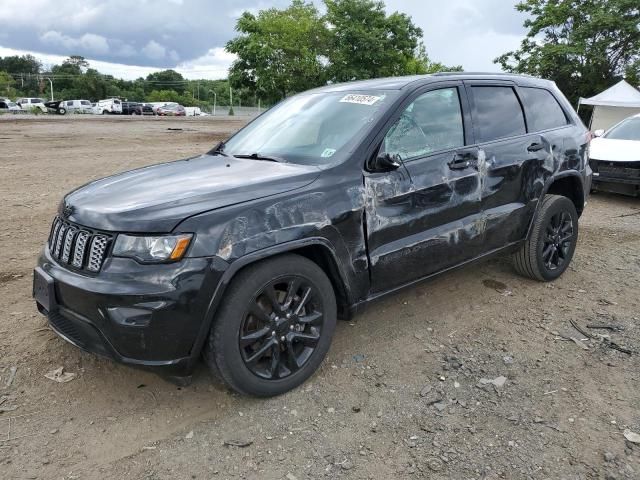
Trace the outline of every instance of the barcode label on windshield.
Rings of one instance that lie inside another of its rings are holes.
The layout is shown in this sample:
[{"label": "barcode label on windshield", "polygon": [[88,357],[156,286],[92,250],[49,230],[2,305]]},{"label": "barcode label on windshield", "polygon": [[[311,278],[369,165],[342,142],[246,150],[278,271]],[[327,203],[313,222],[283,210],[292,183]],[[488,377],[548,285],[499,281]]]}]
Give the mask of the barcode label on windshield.
[{"label": "barcode label on windshield", "polygon": [[377,96],[354,94],[348,94],[339,101],[342,103],[351,103],[364,105],[368,105],[370,106],[375,104],[381,97]]}]

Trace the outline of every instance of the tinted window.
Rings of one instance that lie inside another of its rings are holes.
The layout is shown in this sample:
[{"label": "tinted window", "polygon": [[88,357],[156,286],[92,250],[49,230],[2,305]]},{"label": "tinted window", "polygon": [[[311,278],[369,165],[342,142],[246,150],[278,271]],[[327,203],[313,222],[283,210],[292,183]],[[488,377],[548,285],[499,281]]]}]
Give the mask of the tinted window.
[{"label": "tinted window", "polygon": [[399,156],[404,160],[429,154],[433,152],[464,146],[464,133],[462,116],[459,97],[457,88],[447,88],[428,92],[418,97],[412,104],[407,107],[398,121],[391,128],[385,137],[382,147],[381,152]]},{"label": "tinted window", "polygon": [[540,131],[560,127],[567,124],[566,116],[557,101],[549,91],[537,88],[522,88],[520,89],[525,107],[529,131]]},{"label": "tinted window", "polygon": [[68,101],[66,102],[67,106],[73,106],[73,101]]},{"label": "tinted window", "polygon": [[476,128],[479,143],[524,134],[526,131],[523,112],[513,88],[509,87],[487,86],[474,86],[472,88],[475,104],[475,113],[474,124]]}]

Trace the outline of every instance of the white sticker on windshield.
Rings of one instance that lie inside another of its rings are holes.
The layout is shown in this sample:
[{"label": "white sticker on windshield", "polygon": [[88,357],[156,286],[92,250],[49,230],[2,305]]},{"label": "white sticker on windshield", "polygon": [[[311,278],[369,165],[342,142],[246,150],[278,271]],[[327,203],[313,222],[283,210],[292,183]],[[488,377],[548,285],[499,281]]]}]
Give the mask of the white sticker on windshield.
[{"label": "white sticker on windshield", "polygon": [[369,105],[369,106],[373,105],[382,98],[378,96],[355,94],[348,94],[339,101],[342,103],[351,103],[365,105]]},{"label": "white sticker on windshield", "polygon": [[328,158],[334,155],[336,151],[336,149],[326,148],[323,152],[321,156],[323,158]]}]

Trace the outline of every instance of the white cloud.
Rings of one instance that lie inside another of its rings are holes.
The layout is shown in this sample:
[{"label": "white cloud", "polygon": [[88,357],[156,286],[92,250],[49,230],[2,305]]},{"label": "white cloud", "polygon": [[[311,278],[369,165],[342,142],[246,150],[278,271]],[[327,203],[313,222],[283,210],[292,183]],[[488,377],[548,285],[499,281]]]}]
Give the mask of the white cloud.
[{"label": "white cloud", "polygon": [[87,53],[97,55],[103,55],[109,53],[109,44],[105,37],[91,33],[87,33],[78,38],[75,38],[52,30],[46,32],[40,36],[40,40],[45,44],[57,46],[61,46],[71,51],[75,50],[79,50],[83,53]]},{"label": "white cloud", "polygon": [[166,54],[166,48],[154,40],[150,40],[147,44],[142,50],[145,55],[151,59],[155,60],[159,60],[165,58]]}]

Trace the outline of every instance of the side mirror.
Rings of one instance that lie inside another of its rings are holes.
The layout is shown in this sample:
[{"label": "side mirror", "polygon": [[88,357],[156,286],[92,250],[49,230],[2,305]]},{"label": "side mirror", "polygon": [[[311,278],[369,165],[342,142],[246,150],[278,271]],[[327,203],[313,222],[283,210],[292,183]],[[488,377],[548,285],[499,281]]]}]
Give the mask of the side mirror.
[{"label": "side mirror", "polygon": [[594,131],[594,136],[597,137],[601,137],[603,134],[604,136],[605,130],[603,129],[599,129]]},{"label": "side mirror", "polygon": [[381,153],[376,157],[372,163],[372,170],[379,172],[385,172],[392,171],[398,169],[401,165],[401,160],[399,155],[395,154],[385,153]]}]

